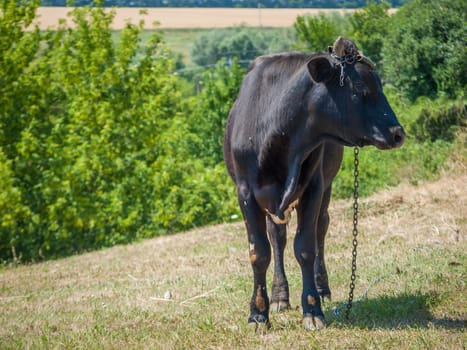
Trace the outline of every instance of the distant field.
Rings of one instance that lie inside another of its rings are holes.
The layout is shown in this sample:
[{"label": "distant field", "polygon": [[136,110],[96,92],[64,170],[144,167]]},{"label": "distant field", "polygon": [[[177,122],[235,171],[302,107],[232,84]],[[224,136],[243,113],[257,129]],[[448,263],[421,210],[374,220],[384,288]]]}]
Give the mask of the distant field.
[{"label": "distant field", "polygon": [[[351,12],[354,10],[336,9],[250,9],[228,8],[151,8],[143,9],[146,14],[142,14],[140,8],[117,8],[115,18],[112,25],[112,29],[122,29],[129,20],[133,23],[137,23],[141,20],[144,20],[146,24],[145,29],[152,29],[157,27],[152,24],[157,21],[159,24],[157,28],[221,28],[230,27],[238,25],[274,27],[288,27],[293,25],[297,16],[307,14],[317,14],[321,12],[336,12],[342,14]],[[37,13],[40,17],[36,20],[40,25],[41,29],[53,28],[57,26],[59,19],[67,19],[67,13],[73,9],[69,7],[39,7]],[[67,23],[71,28],[73,24],[69,19]]]},{"label": "distant field", "polygon": [[[198,38],[198,37],[209,30],[205,29],[188,29],[170,29],[158,30],[158,32],[162,34],[165,42],[170,48],[174,52],[183,55],[183,62],[186,64],[191,64],[191,51],[194,43]],[[143,32],[142,38],[149,37],[156,31],[152,30],[147,30]]]}]

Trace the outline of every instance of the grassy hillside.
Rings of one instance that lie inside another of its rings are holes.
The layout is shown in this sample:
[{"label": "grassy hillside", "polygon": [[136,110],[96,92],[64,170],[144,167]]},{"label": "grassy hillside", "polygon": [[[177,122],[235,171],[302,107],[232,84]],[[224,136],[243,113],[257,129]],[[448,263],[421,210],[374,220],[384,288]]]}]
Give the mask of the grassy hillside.
[{"label": "grassy hillside", "polygon": [[290,282],[292,310],[271,316],[272,327],[267,333],[255,334],[246,326],[251,280],[247,243],[242,223],[215,226],[59,260],[28,266],[8,267],[0,271],[0,348],[5,349],[248,349],[464,349],[467,343],[465,328],[467,298],[466,215],[467,200],[465,158],[457,158],[457,166],[435,182],[399,186],[361,200],[361,210],[356,296],[360,297],[368,286],[368,298],[354,305],[350,322],[333,314],[333,309],[347,299],[351,254],[351,201],[335,201],[331,208],[331,225],[327,242],[327,259],[334,302],[324,304],[328,327],[322,332],[305,332],[301,327],[299,303],[301,277],[291,249],[295,224],[291,224],[286,257],[286,266]]}]

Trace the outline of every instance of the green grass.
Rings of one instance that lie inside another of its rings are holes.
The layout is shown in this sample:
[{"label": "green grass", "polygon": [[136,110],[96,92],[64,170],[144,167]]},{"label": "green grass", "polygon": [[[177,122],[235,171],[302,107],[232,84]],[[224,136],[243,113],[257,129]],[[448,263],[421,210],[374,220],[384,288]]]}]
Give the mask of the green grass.
[{"label": "green grass", "polygon": [[[191,51],[193,44],[197,39],[201,35],[210,30],[206,29],[166,29],[164,30],[158,30],[158,32],[162,34],[164,40],[167,44],[170,49],[174,52],[182,55],[184,64],[191,64]],[[153,33],[150,31],[144,31],[142,35],[144,41],[145,36],[149,36]]]},{"label": "green grass", "polygon": [[351,202],[335,201],[331,209],[331,224],[327,241],[327,260],[334,301],[323,304],[328,328],[319,332],[306,332],[301,325],[300,295],[301,281],[299,269],[293,256],[292,247],[294,223],[291,224],[285,263],[290,285],[292,310],[271,316],[272,328],[257,334],[247,327],[248,305],[252,283],[246,236],[242,223],[215,226],[59,260],[30,265],[3,268],[0,272],[0,349],[290,349],[464,349],[467,342],[465,331],[467,296],[466,244],[465,240],[466,174],[463,170],[445,174],[439,181],[416,186],[406,185],[378,193],[361,201],[356,300],[370,286],[366,299],[355,303],[349,321],[332,311],[347,300],[350,268],[351,234]]}]

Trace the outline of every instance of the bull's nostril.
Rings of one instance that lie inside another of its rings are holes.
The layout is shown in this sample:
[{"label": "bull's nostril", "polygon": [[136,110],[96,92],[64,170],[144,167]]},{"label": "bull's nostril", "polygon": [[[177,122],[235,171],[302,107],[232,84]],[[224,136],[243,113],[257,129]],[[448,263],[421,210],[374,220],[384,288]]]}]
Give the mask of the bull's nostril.
[{"label": "bull's nostril", "polygon": [[399,127],[393,127],[391,131],[393,135],[393,140],[395,145],[397,146],[401,146],[403,143],[405,139],[405,134],[402,128],[403,127],[397,126]]}]

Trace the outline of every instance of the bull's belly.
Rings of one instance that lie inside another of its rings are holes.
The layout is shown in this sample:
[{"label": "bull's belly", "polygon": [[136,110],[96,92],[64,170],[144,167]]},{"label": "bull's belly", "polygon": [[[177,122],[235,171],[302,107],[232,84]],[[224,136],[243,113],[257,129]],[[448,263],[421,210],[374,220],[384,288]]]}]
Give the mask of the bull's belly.
[{"label": "bull's belly", "polygon": [[304,160],[302,167],[298,173],[299,175],[298,182],[293,193],[283,207],[283,213],[279,213],[278,211],[283,199],[286,190],[285,185],[280,179],[275,178],[274,174],[267,172],[258,177],[268,181],[258,182],[253,185],[255,198],[259,206],[267,213],[271,213],[271,218],[275,219],[272,215],[277,216],[276,221],[283,220],[286,213],[290,213],[298,204],[303,194],[314,180],[318,170],[322,174],[320,184],[324,192],[330,187],[340,167],[343,154],[343,146],[335,143],[326,143],[323,151],[323,155],[320,159],[320,163],[318,166]]}]

